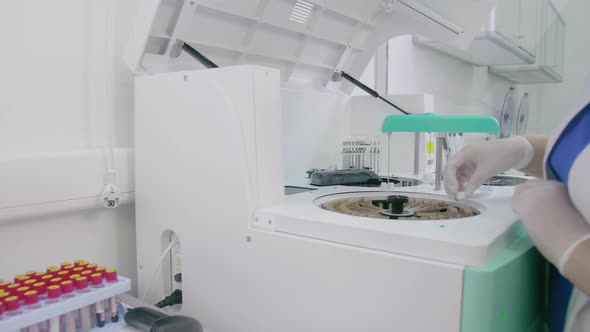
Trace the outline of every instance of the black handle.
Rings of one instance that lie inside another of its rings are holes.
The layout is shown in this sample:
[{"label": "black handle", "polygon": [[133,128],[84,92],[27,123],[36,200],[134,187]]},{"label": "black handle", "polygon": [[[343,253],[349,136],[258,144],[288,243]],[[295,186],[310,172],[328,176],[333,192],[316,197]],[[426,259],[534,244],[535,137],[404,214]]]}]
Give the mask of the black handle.
[{"label": "black handle", "polygon": [[406,196],[400,195],[392,195],[387,197],[387,201],[390,203],[391,207],[391,212],[394,214],[403,214],[404,210],[404,204],[408,203],[410,199]]}]

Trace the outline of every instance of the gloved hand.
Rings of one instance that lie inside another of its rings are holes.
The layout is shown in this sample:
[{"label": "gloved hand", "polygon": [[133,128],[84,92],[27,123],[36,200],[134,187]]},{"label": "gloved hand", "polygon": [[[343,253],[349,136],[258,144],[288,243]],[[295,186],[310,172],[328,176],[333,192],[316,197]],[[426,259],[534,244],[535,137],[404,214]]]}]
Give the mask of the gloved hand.
[{"label": "gloved hand", "polygon": [[541,253],[563,273],[563,269],[569,257],[579,243],[590,237],[590,226],[574,206],[570,199],[566,186],[556,181],[536,180],[526,182],[517,186],[512,202],[513,210],[519,215],[531,238]]},{"label": "gloved hand", "polygon": [[446,164],[444,172],[444,186],[447,194],[453,198],[457,199],[457,193],[463,191],[467,197],[470,195],[486,181],[491,177],[512,168],[519,169],[528,165],[533,158],[534,152],[533,148],[525,137],[516,136],[511,138],[488,141],[477,145],[468,145],[452,157],[450,161]]}]

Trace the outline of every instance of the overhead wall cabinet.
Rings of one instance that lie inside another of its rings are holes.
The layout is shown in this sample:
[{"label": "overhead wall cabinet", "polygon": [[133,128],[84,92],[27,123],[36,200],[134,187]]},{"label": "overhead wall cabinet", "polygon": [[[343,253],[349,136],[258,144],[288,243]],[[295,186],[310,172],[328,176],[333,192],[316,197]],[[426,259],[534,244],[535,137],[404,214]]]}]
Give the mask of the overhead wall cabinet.
[{"label": "overhead wall cabinet", "polygon": [[565,22],[551,0],[541,0],[542,9],[542,13],[540,21],[542,29],[539,40],[540,50],[539,55],[534,64],[522,65],[492,66],[490,70],[497,75],[516,83],[554,83],[561,82],[563,73],[565,38]]},{"label": "overhead wall cabinet", "polygon": [[129,66],[138,73],[152,73],[192,69],[202,67],[183,52],[178,53],[179,45],[188,44],[221,66],[244,64],[256,64],[281,70],[281,82],[300,86],[312,81],[316,86],[334,83],[345,92],[350,92],[351,86],[341,84],[334,72],[344,71],[355,77],[360,77],[378,47],[388,40],[399,35],[415,34],[437,40],[457,40],[468,42],[477,33],[482,18],[488,17],[493,7],[493,1],[449,0],[442,2],[438,0],[364,0],[194,0],[144,0],[134,33],[137,38],[132,38],[125,57]]},{"label": "overhead wall cabinet", "polygon": [[495,9],[491,14],[487,23],[482,27],[480,32],[468,49],[463,49],[442,41],[435,41],[423,38],[414,38],[417,42],[472,64],[482,66],[518,64],[530,64],[535,63],[538,52],[540,5],[540,0],[499,0]]}]

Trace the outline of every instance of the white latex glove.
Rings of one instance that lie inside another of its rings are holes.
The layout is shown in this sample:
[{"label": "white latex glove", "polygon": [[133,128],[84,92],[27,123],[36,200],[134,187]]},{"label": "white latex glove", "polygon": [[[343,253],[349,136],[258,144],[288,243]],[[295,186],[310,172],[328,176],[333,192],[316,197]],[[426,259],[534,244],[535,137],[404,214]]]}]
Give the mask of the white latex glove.
[{"label": "white latex glove", "polygon": [[563,273],[563,269],[569,257],[578,244],[590,237],[590,226],[574,206],[570,199],[566,186],[560,182],[541,180],[527,181],[517,187],[512,202],[513,209],[520,217],[522,222],[527,229],[531,238],[541,253]]},{"label": "white latex glove", "polygon": [[458,192],[464,192],[466,197],[470,195],[485,182],[491,177],[512,168],[517,169],[523,168],[529,164],[533,158],[534,152],[533,148],[526,138],[519,136],[509,138],[489,141],[479,144],[466,146],[449,160],[445,167],[444,174],[444,186],[448,195],[456,199]]}]

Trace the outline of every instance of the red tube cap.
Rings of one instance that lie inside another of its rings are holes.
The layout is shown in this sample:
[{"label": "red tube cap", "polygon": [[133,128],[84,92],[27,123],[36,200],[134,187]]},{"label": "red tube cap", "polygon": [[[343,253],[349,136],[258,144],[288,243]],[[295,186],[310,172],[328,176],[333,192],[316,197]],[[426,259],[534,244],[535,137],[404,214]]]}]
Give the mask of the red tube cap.
[{"label": "red tube cap", "polygon": [[0,302],[0,316],[3,314],[4,310],[4,306],[3,302]]},{"label": "red tube cap", "polygon": [[97,265],[93,263],[92,264],[88,264],[86,267],[86,269],[91,270],[89,271],[95,272],[96,268],[97,270]]},{"label": "red tube cap", "polygon": [[7,286],[6,291],[14,295],[18,294],[16,290],[22,286],[20,283],[14,283]]},{"label": "red tube cap", "polygon": [[0,293],[0,300],[1,302],[5,302],[5,299],[11,296],[10,293]]},{"label": "red tube cap", "polygon": [[58,277],[57,278],[53,278],[51,280],[50,278],[49,285],[59,285],[63,279]]},{"label": "red tube cap", "polygon": [[36,271],[32,270],[27,272],[26,271],[25,275],[32,277],[37,273]]},{"label": "red tube cap", "polygon": [[62,278],[64,280],[70,275],[70,271],[66,270],[63,270],[59,272],[56,275],[56,277]]},{"label": "red tube cap", "polygon": [[24,295],[24,302],[26,305],[30,305],[35,304],[39,302],[39,298],[38,297],[39,295],[37,291],[35,290],[29,290],[31,291],[27,291]]},{"label": "red tube cap", "polygon": [[6,290],[7,288],[11,283],[7,281],[2,281],[4,282],[0,282],[0,290]]},{"label": "red tube cap", "polygon": [[88,279],[85,277],[80,277],[76,279],[75,280],[75,285],[76,289],[84,289],[88,287]]},{"label": "red tube cap", "polygon": [[47,272],[50,273],[54,274],[55,273],[61,270],[60,269],[60,268],[56,266],[51,266],[47,267]]},{"label": "red tube cap", "polygon": [[6,298],[4,302],[4,305],[5,309],[7,312],[12,311],[19,309],[20,305],[18,296],[11,296],[7,298]]},{"label": "red tube cap", "polygon": [[74,288],[74,284],[72,280],[64,280],[66,281],[62,281],[60,285],[61,287],[62,294],[65,294],[73,292]]},{"label": "red tube cap", "polygon": [[18,275],[14,277],[14,282],[17,283],[21,283],[27,280],[28,279],[30,279],[30,277],[26,275]]},{"label": "red tube cap", "polygon": [[74,266],[79,267],[77,266],[83,265],[88,263],[84,260],[80,259],[74,261]]},{"label": "red tube cap", "polygon": [[27,286],[23,286],[16,289],[16,291],[17,295],[21,298],[23,298],[25,293],[30,290],[31,290],[31,288]]},{"label": "red tube cap", "polygon": [[103,278],[101,273],[93,273],[90,278],[91,284],[95,286],[100,285],[102,284]]},{"label": "red tube cap", "polygon": [[34,284],[33,285],[33,289],[37,291],[39,295],[44,294],[45,294],[47,290],[47,286],[45,282],[38,282]]},{"label": "red tube cap", "polygon": [[106,271],[106,278],[108,282],[113,282],[118,280],[117,271],[114,269],[110,269]]},{"label": "red tube cap", "polygon": [[38,282],[34,279],[30,279],[26,280],[23,284],[24,286],[28,286],[31,287],[36,283]]},{"label": "red tube cap", "polygon": [[62,262],[60,265],[62,269],[67,266],[71,266],[73,264],[69,262]]},{"label": "red tube cap", "polygon": [[46,276],[46,272],[38,272],[36,273],[31,277],[38,280],[40,280],[45,274]]},{"label": "red tube cap", "polygon": [[95,269],[95,273],[101,273],[103,276],[104,278],[106,275],[106,268],[102,266],[100,266]]},{"label": "red tube cap", "polygon": [[47,288],[47,294],[49,299],[55,299],[60,297],[62,293],[61,294],[61,289],[59,285],[52,285],[48,287]]},{"label": "red tube cap", "polygon": [[48,283],[49,283],[50,280],[54,278],[52,274],[47,274],[43,275],[40,279],[37,280],[42,281]]}]

